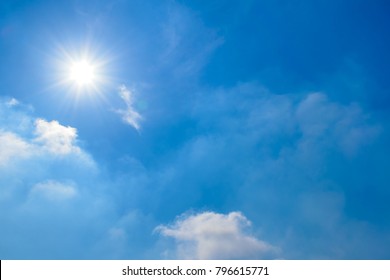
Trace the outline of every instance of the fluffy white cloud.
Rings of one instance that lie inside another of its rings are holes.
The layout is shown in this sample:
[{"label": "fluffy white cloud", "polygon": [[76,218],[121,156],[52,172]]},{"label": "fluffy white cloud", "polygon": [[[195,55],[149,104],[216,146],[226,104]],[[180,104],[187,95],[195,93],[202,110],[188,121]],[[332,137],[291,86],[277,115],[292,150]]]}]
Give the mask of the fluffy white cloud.
[{"label": "fluffy white cloud", "polygon": [[177,257],[187,259],[231,259],[254,258],[260,258],[266,254],[275,252],[277,249],[271,245],[245,232],[246,228],[251,227],[251,223],[241,212],[232,212],[226,215],[212,212],[204,212],[198,214],[182,217],[177,220],[173,225],[167,226],[160,226],[156,229],[165,236],[173,237],[177,242]]},{"label": "fluffy white cloud", "polygon": [[76,196],[77,194],[77,190],[73,184],[67,184],[56,181],[50,180],[42,182],[41,182],[33,186],[32,190],[31,188],[30,196],[37,196],[41,197],[41,196],[48,200],[54,201],[70,199]]},{"label": "fluffy white cloud", "polygon": [[17,132],[6,130],[0,128],[0,166],[4,165],[19,159],[26,159],[33,156],[56,155],[63,155],[76,154],[84,158],[88,161],[87,157],[76,144],[77,135],[77,131],[75,128],[68,126],[64,126],[54,120],[49,122],[43,119],[36,119],[34,124],[32,119],[24,126],[25,134],[33,130],[35,136],[34,138],[24,137]]},{"label": "fluffy white cloud", "polygon": [[[26,117],[27,121],[24,129],[24,133],[6,130],[0,130],[0,166],[5,167],[12,163],[22,160],[36,159],[40,158],[49,157],[53,155],[58,156],[75,156],[85,164],[91,167],[94,166],[93,161],[88,154],[83,151],[76,145],[77,135],[77,131],[74,127],[60,125],[56,120],[48,122],[48,121],[41,119],[36,119],[35,121]],[[27,137],[21,134],[29,135],[31,133],[35,134],[35,138]]]},{"label": "fluffy white cloud", "polygon": [[122,85],[119,89],[119,95],[126,105],[126,109],[120,109],[115,111],[122,116],[122,120],[126,123],[132,126],[137,130],[141,129],[140,128],[140,122],[142,118],[142,117],[135,109],[133,105],[134,101],[133,100],[133,93],[129,90],[125,87],[127,86]]},{"label": "fluffy white cloud", "polygon": [[75,128],[68,126],[67,127],[60,124],[55,120],[49,122],[45,120],[41,119],[37,119],[35,123],[35,131],[36,137],[35,141],[40,144],[51,153],[56,154],[63,155],[68,154],[74,152],[78,152],[81,150],[76,146],[74,145],[77,135],[77,131]]}]

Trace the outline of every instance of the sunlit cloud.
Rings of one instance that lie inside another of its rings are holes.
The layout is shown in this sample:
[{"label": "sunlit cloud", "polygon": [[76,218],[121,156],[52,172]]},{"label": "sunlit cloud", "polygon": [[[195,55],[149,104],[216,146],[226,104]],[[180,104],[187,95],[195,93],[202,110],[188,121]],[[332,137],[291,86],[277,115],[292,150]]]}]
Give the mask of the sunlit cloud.
[{"label": "sunlit cloud", "polygon": [[140,121],[142,120],[142,116],[135,110],[134,105],[134,95],[126,86],[122,85],[119,89],[119,95],[121,99],[125,102],[126,108],[124,109],[119,109],[115,111],[120,115],[121,115],[123,121],[128,124],[132,126],[137,130],[141,129],[140,128]]},{"label": "sunlit cloud", "polygon": [[95,165],[90,155],[80,148],[77,144],[77,129],[73,127],[60,124],[57,120],[48,121],[41,118],[35,118],[29,114],[30,107],[20,103],[17,107],[7,107],[7,101],[0,101],[0,166],[8,167],[13,163],[25,161],[36,160],[43,158],[61,158],[74,157],[87,166],[91,167]]},{"label": "sunlit cloud", "polygon": [[78,147],[74,145],[75,140],[77,136],[77,131],[75,128],[68,126],[63,126],[56,121],[49,122],[45,120],[41,119],[37,119],[35,123],[36,126],[35,131],[36,136],[35,141],[41,144],[51,153],[56,154],[62,155],[81,151]]}]

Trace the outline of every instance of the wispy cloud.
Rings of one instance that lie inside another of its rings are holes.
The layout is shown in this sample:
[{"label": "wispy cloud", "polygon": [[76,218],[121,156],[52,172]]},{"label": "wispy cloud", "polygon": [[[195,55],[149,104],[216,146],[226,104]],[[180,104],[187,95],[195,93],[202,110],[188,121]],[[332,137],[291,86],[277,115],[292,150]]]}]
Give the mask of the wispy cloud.
[{"label": "wispy cloud", "polygon": [[172,1],[169,7],[167,19],[162,26],[162,35],[164,39],[162,46],[160,60],[163,65],[168,66],[166,70],[171,71],[174,77],[182,79],[197,74],[203,68],[213,51],[224,43],[223,37],[218,35],[217,31],[206,26],[201,19],[184,6]]},{"label": "wispy cloud", "polygon": [[48,200],[53,201],[57,201],[71,199],[77,195],[77,190],[73,184],[68,183],[64,183],[52,180],[46,180],[48,181],[40,182],[33,186],[30,192],[30,196],[41,196]]},{"label": "wispy cloud", "polygon": [[32,152],[30,144],[29,144],[17,135],[11,132],[4,132],[0,131],[0,166],[9,163],[10,160],[14,160],[16,158],[25,158],[31,155]]},{"label": "wispy cloud", "polygon": [[347,155],[354,155],[362,148],[369,143],[379,135],[382,129],[379,125],[371,124],[368,117],[357,104],[350,104],[346,106],[330,101],[326,95],[322,93],[311,93],[304,98],[298,105],[296,109],[295,116],[300,130],[303,135],[301,144],[306,144],[313,141],[319,142],[326,136],[328,143],[332,141],[334,145]]},{"label": "wispy cloud", "polygon": [[120,109],[116,110],[117,113],[121,115],[123,121],[128,124],[132,126],[137,130],[141,129],[140,128],[140,121],[142,120],[142,116],[135,110],[134,105],[134,95],[126,86],[122,85],[119,89],[119,95],[121,99],[125,102],[126,108],[124,109]]},{"label": "wispy cloud", "polygon": [[6,106],[10,107],[15,106],[19,104],[19,101],[17,99],[13,98],[9,99],[6,103]]},{"label": "wispy cloud", "polygon": [[177,257],[187,259],[226,259],[257,258],[263,256],[268,253],[278,251],[275,247],[251,235],[246,232],[247,228],[251,226],[251,222],[240,212],[232,212],[226,215],[213,212],[205,212],[188,216],[179,217],[172,226],[159,226],[156,230],[165,236],[172,237],[177,241],[177,246],[176,251]]}]

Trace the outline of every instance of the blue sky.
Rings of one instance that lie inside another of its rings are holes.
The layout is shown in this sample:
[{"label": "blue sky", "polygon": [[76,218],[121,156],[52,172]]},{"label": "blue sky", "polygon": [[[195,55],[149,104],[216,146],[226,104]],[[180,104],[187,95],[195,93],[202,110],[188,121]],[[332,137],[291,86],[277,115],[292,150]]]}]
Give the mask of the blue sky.
[{"label": "blue sky", "polygon": [[[385,1],[303,1],[148,1],[4,0],[0,5],[0,259],[390,259],[390,159],[389,30],[389,4]],[[72,66],[85,60],[94,71],[91,83],[82,85],[72,75]]]}]

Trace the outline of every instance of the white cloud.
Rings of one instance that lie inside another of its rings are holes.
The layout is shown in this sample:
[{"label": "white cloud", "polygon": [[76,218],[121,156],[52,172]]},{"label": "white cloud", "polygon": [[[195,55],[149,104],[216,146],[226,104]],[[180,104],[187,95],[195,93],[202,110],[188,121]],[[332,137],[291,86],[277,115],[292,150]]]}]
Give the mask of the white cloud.
[{"label": "white cloud", "polygon": [[135,109],[133,105],[134,102],[133,97],[133,93],[123,85],[119,87],[119,94],[120,98],[124,101],[126,105],[126,109],[123,110],[121,109],[115,111],[122,116],[122,120],[126,123],[132,126],[137,130],[141,129],[140,128],[140,121],[142,117]]},{"label": "white cloud", "polygon": [[8,163],[12,160],[18,158],[25,158],[31,155],[31,148],[29,144],[15,134],[10,132],[0,132],[0,166]]},{"label": "white cloud", "polygon": [[[81,172],[80,167],[96,171],[96,164],[89,154],[80,148],[77,144],[77,130],[69,126],[63,126],[57,120],[49,121],[39,118],[35,118],[30,115],[30,107],[22,104],[16,107],[10,107],[6,106],[6,101],[0,101],[0,171],[12,178],[20,178],[21,174],[30,174],[31,179],[36,175],[46,173],[45,169],[51,174],[62,165],[72,169],[72,173],[77,173]],[[20,175],[13,176],[8,172],[18,172]],[[67,172],[65,170],[60,172]]]},{"label": "white cloud", "polygon": [[36,136],[35,141],[43,145],[43,148],[47,149],[50,153],[62,155],[68,154],[74,152],[79,152],[80,150],[74,143],[77,137],[77,131],[75,128],[68,126],[63,126],[56,121],[55,120],[50,122],[42,119],[37,119],[35,123],[35,132]]},{"label": "white cloud", "polygon": [[198,214],[182,217],[175,221],[174,225],[166,226],[160,226],[156,228],[162,235],[172,237],[177,241],[177,249],[176,253],[178,258],[191,259],[232,259],[255,258],[260,258],[266,254],[273,253],[277,250],[275,247],[245,232],[246,228],[251,227],[251,223],[241,212],[232,212],[226,215],[212,212],[204,212]]},{"label": "white cloud", "polygon": [[7,131],[0,131],[0,140],[1,144],[0,149],[0,164],[8,161],[13,158],[24,158],[33,154],[37,154],[41,150],[54,154],[59,154],[63,155],[75,152],[79,153],[81,149],[74,144],[77,137],[77,130],[72,127],[67,127],[63,126],[56,121],[49,122],[42,119],[37,119],[35,122],[35,132],[36,138],[32,140],[24,139],[17,134]]},{"label": "white cloud", "polygon": [[57,181],[49,180],[47,181],[41,182],[33,186],[32,190],[31,188],[30,196],[41,196],[47,199],[48,200],[54,201],[70,199],[76,196],[77,195],[77,191],[73,184],[65,184]]}]

